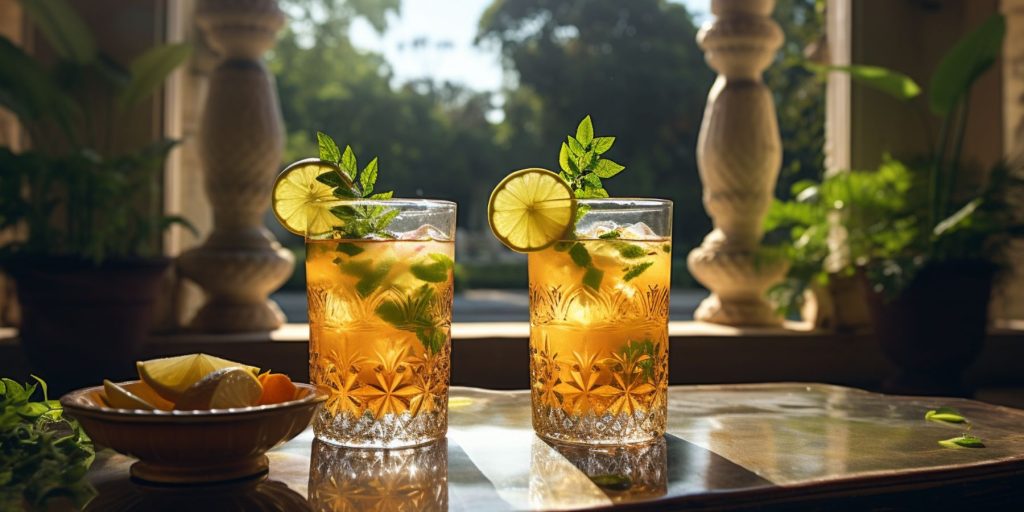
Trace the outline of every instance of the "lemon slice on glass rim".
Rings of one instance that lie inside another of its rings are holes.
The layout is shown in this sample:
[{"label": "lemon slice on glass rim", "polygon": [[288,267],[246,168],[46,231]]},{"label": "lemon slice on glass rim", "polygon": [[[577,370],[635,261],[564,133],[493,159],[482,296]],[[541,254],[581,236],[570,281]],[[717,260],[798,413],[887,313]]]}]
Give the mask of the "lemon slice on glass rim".
[{"label": "lemon slice on glass rim", "polygon": [[572,228],[576,210],[576,202],[571,188],[560,176],[548,170],[539,168],[528,168],[511,173],[496,186],[491,195],[488,205],[488,220],[493,233],[504,245],[517,252],[530,252],[542,250],[563,239]]},{"label": "lemon slice on glass rim", "polygon": [[308,233],[322,233],[332,229],[337,221],[323,202],[334,198],[332,187],[317,180],[318,176],[330,172],[336,173],[345,184],[351,187],[351,183],[335,164],[316,158],[311,158],[295,162],[286,167],[277,177],[272,191],[272,209],[278,221],[289,231],[297,235],[304,236]]}]

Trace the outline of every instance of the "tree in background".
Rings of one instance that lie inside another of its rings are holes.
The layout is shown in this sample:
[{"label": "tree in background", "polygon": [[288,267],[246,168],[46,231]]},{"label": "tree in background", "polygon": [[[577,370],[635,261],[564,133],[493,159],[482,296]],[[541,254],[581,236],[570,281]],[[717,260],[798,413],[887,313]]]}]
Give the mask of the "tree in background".
[{"label": "tree in background", "polygon": [[[695,155],[697,133],[713,76],[695,42],[696,25],[683,5],[662,0],[494,0],[479,22],[478,43],[501,52],[510,86],[496,94],[423,79],[395,86],[390,68],[380,55],[354,48],[348,36],[352,21],[362,16],[378,30],[386,28],[386,13],[398,11],[400,0],[285,0],[282,5],[292,18],[269,62],[276,77],[288,132],[287,162],[316,154],[314,130],[324,130],[362,155],[380,155],[382,186],[405,196],[421,195],[458,201],[460,227],[486,230],[486,203],[491,188],[509,171],[528,166],[557,167],[558,145],[584,115],[591,113],[603,132],[617,135],[615,159],[630,167],[630,179],[609,182],[613,196],[641,195],[673,198],[676,206],[676,255],[684,256],[711,227],[702,205]],[[823,97],[821,84],[799,66],[804,47],[819,37],[822,24],[811,0],[779,0],[775,15],[787,35],[787,43],[765,78],[775,94],[784,144],[783,182],[820,174],[822,157]],[[486,116],[497,104],[503,112],[503,121],[492,124]]]},{"label": "tree in background", "polygon": [[529,166],[557,167],[558,148],[565,134],[589,113],[604,133],[616,134],[615,159],[630,168],[630,180],[612,181],[608,186],[613,196],[635,195],[665,197],[675,200],[677,248],[681,250],[696,244],[711,225],[700,202],[701,190],[695,159],[696,140],[706,95],[713,78],[695,41],[696,26],[684,6],[661,0],[495,0],[480,20],[478,42],[497,46],[503,55],[506,71],[515,77],[515,85],[504,92],[506,118],[498,133],[506,156],[505,170]]},{"label": "tree in background", "polygon": [[358,155],[380,155],[381,187],[396,190],[401,197],[421,196],[454,200],[460,204],[459,226],[483,229],[487,216],[471,207],[482,199],[485,205],[490,186],[505,172],[494,143],[496,128],[485,117],[491,105],[491,93],[472,91],[454,84],[420,80],[393,87],[391,70],[379,55],[354,48],[348,36],[352,20],[362,16],[380,31],[385,27],[386,13],[398,10],[399,1],[288,0],[282,4],[292,21],[281,37],[268,63],[277,80],[283,114],[288,128],[286,163],[316,154],[315,130],[326,132],[343,144],[350,144]]}]

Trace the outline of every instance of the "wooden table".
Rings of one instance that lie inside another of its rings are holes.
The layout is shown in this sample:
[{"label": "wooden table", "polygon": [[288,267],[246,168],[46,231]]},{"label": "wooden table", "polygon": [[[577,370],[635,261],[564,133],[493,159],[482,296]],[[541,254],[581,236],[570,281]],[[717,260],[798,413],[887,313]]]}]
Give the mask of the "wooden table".
[{"label": "wooden table", "polygon": [[[448,440],[430,446],[399,451],[347,450],[316,442],[309,431],[271,453],[271,471],[267,478],[207,487],[159,487],[132,482],[127,475],[132,459],[104,451],[88,475],[100,493],[86,510],[331,510],[466,510],[597,509],[623,505],[648,510],[769,508],[804,509],[837,509],[950,507],[959,503],[974,510],[986,505],[1007,507],[1024,503],[1024,412],[968,400],[887,396],[849,388],[815,383],[671,387],[668,434],[660,442],[642,447],[601,449],[550,445],[532,434],[528,393],[452,388]],[[925,411],[940,406],[955,407],[974,423],[971,431],[988,445],[979,449],[939,447],[937,441],[958,435],[963,428],[924,421]]]}]

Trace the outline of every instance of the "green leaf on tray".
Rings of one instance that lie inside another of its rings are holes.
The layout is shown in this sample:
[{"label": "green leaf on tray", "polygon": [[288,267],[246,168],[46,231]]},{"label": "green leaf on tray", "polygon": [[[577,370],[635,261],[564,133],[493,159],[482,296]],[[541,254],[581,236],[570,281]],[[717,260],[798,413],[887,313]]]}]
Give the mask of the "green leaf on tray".
[{"label": "green leaf on tray", "polygon": [[959,447],[970,448],[983,448],[986,446],[980,438],[966,434],[962,434],[962,435],[949,439],[938,441],[938,445],[948,448],[955,448]]},{"label": "green leaf on tray", "polygon": [[940,407],[934,410],[929,410],[925,415],[925,419],[929,421],[948,423],[954,423],[959,424],[967,422],[966,418],[954,409],[946,407]]}]

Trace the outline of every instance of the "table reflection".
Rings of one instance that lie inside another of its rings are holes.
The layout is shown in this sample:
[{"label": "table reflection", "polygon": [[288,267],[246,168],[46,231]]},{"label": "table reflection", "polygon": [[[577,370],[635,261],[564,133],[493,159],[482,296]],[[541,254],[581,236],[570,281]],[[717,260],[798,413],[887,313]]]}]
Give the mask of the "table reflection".
[{"label": "table reflection", "polygon": [[311,510],[305,498],[280,481],[270,480],[264,476],[245,480],[207,485],[166,485],[150,484],[126,479],[109,481],[97,486],[98,495],[85,507],[85,512],[157,512],[161,511],[218,512],[276,511],[285,512],[307,512]]},{"label": "table reflection", "polygon": [[448,495],[447,474],[448,470],[447,439],[415,448],[385,450],[345,448],[314,440],[312,447],[308,493],[312,510],[328,512],[358,511],[443,511],[448,509]]},{"label": "table reflection", "polygon": [[668,462],[665,438],[660,438],[653,443],[637,445],[609,446],[592,446],[558,443],[539,439],[534,443],[531,460],[531,503],[561,503],[579,497],[557,495],[567,488],[564,483],[567,476],[559,461],[554,459],[544,445],[552,448],[585,475],[606,496],[616,503],[649,499],[665,495],[667,491]]}]

